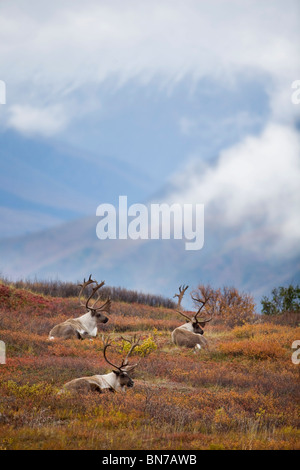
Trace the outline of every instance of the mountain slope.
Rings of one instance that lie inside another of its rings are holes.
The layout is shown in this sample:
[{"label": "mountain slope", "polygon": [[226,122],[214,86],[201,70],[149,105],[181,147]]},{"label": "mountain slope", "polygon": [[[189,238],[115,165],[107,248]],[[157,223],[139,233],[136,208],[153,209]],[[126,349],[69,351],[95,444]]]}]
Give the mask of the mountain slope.
[{"label": "mountain slope", "polygon": [[122,240],[110,240],[100,241],[96,235],[96,226],[98,221],[97,217],[88,217],[64,224],[59,227],[23,237],[0,241],[0,272],[12,279],[37,277],[44,279],[58,279],[76,281],[92,273],[97,278],[106,280],[108,284],[146,291],[152,293],[172,296],[179,284],[186,283],[194,287],[199,283],[210,283],[214,286],[233,285],[254,295],[257,302],[275,286],[300,280],[300,260],[275,260],[271,262],[251,252],[246,252],[231,245],[226,246],[226,234],[220,235],[207,231],[204,248],[199,251],[185,251],[183,240],[150,240],[144,241]]}]

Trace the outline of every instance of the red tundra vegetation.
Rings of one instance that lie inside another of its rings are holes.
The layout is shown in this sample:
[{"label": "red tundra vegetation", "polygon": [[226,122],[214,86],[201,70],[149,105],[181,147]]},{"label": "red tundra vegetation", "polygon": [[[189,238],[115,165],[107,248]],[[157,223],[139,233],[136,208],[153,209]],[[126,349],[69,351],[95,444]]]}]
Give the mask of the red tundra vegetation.
[{"label": "red tundra vegetation", "polygon": [[[110,321],[101,327],[100,335],[92,341],[48,341],[48,333],[55,324],[80,314],[77,299],[46,296],[0,283],[0,339],[6,343],[7,363],[0,366],[0,449],[142,449],[146,450],[171,449],[299,449],[299,365],[292,363],[292,343],[300,338],[300,327],[281,325],[243,315],[243,321],[211,322],[206,328],[205,334],[210,343],[210,349],[196,354],[191,350],[174,346],[171,342],[171,332],[182,320],[173,311],[165,307],[156,307],[137,303],[113,302]],[[103,347],[101,336],[110,334],[115,346],[110,353],[113,361],[117,363],[125,346],[123,338],[137,333],[141,338],[141,347],[134,352],[141,357],[135,372],[135,386],[125,394],[93,393],[83,396],[61,395],[57,393],[64,383],[78,377],[109,372],[102,353]],[[231,313],[223,308],[223,317],[229,317]],[[219,291],[219,309],[223,297]]]}]

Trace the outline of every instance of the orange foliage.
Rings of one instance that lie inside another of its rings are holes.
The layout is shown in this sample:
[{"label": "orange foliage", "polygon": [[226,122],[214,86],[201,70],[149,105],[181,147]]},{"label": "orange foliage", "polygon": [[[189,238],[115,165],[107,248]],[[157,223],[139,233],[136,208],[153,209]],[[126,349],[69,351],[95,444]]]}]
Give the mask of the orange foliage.
[{"label": "orange foliage", "polygon": [[176,347],[170,342],[170,330],[179,323],[171,310],[140,305],[114,302],[109,323],[103,327],[100,335],[109,333],[118,347],[111,349],[111,360],[117,363],[121,356],[122,342],[119,332],[137,332],[145,343],[149,337],[158,348],[142,358],[135,372],[135,386],[125,394],[92,394],[85,396],[57,395],[58,390],[68,381],[82,376],[107,373],[110,369],[103,357],[101,337],[83,341],[49,341],[47,337],[52,326],[65,319],[80,314],[75,299],[53,299],[0,285],[0,340],[4,340],[7,346],[7,364],[0,367],[0,449],[119,449],[187,449],[299,449],[299,408],[296,401],[299,396],[299,367],[291,362],[291,343],[300,337],[300,329],[266,323],[239,326],[232,329],[211,323],[205,333],[210,343],[210,349],[196,354],[189,350]]},{"label": "orange foliage", "polygon": [[223,287],[223,289],[215,289],[210,286],[199,285],[197,289],[193,291],[192,295],[196,298],[202,300],[208,299],[206,300],[204,312],[209,315],[213,315],[215,321],[222,322],[231,327],[237,325],[241,325],[247,322],[255,321],[255,305],[253,297],[251,295],[244,293],[240,293],[235,287]]}]

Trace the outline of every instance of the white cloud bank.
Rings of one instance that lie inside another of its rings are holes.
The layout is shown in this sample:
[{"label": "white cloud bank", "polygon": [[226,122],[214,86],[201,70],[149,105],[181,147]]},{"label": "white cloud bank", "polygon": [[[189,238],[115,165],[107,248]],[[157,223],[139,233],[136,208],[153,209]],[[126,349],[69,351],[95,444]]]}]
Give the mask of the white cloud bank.
[{"label": "white cloud bank", "polygon": [[[221,153],[215,165],[204,168],[190,162],[177,179],[176,199],[203,202],[207,205],[207,217],[227,228],[249,227],[240,242],[249,244],[247,233],[259,233],[261,243],[266,243],[266,252],[290,254],[298,243],[300,234],[299,211],[299,137],[294,127],[294,122],[300,114],[300,107],[291,103],[291,83],[300,77],[299,49],[300,33],[298,22],[300,9],[298,0],[280,1],[236,0],[201,2],[197,0],[154,0],[150,2],[135,0],[96,1],[56,0],[47,5],[39,0],[17,1],[1,3],[0,34],[0,62],[8,90],[7,103],[2,123],[26,134],[41,134],[48,137],[64,131],[69,124],[91,105],[91,88],[95,102],[98,87],[109,81],[115,87],[131,81],[142,86],[153,82],[168,92],[183,79],[189,79],[191,84],[204,78],[212,82],[211,93],[218,82],[232,88],[241,76],[260,81],[269,98],[269,120],[260,136],[248,136],[244,141]],[[198,124],[185,115],[180,122],[181,131],[187,136]]]},{"label": "white cloud bank", "polygon": [[224,243],[228,248],[241,247],[248,251],[260,253],[268,259],[272,257],[279,259],[283,257],[292,258],[300,253],[300,193],[299,189],[300,173],[300,136],[294,129],[284,125],[270,123],[261,135],[256,137],[251,136],[230,148],[221,152],[216,163],[205,166],[194,160],[172,179],[173,189],[166,200],[170,203],[205,203],[206,227],[210,233],[224,231]]},{"label": "white cloud bank", "polygon": [[63,130],[66,125],[66,117],[62,106],[56,105],[42,108],[38,108],[26,105],[24,106],[14,105],[9,107],[8,126],[18,130],[24,134],[39,133],[46,137],[49,137]]},{"label": "white cloud bank", "polygon": [[[2,2],[0,24],[0,57],[1,69],[8,88],[8,99],[6,124],[22,132],[40,133],[46,135],[62,132],[77,114],[74,108],[69,106],[70,99],[77,99],[77,108],[79,112],[91,86],[96,87],[108,81],[116,86],[132,81],[144,85],[152,81],[168,90],[187,77],[193,83],[204,78],[233,87],[240,74],[262,79],[266,90],[270,97],[270,110],[277,120],[288,120],[299,112],[299,107],[292,106],[290,99],[292,81],[299,78],[299,53],[300,31],[298,25],[299,1],[295,0],[280,1],[236,0],[201,2],[197,0],[154,0],[150,2],[141,2],[137,0],[89,0],[85,2],[77,0],[55,0],[48,5],[37,0]],[[61,106],[59,117],[55,120],[57,105]],[[80,91],[79,96],[75,98],[76,91]]]}]

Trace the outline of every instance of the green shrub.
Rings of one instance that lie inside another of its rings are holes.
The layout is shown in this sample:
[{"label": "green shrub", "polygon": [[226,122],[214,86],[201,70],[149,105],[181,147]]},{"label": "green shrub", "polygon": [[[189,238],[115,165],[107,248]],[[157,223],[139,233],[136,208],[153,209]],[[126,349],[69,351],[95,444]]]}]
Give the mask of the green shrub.
[{"label": "green shrub", "polygon": [[265,315],[276,315],[281,314],[285,312],[300,312],[300,285],[293,286],[292,284],[287,287],[282,287],[274,288],[271,293],[273,298],[269,299],[268,297],[264,296],[261,301],[262,307],[262,313]]}]

